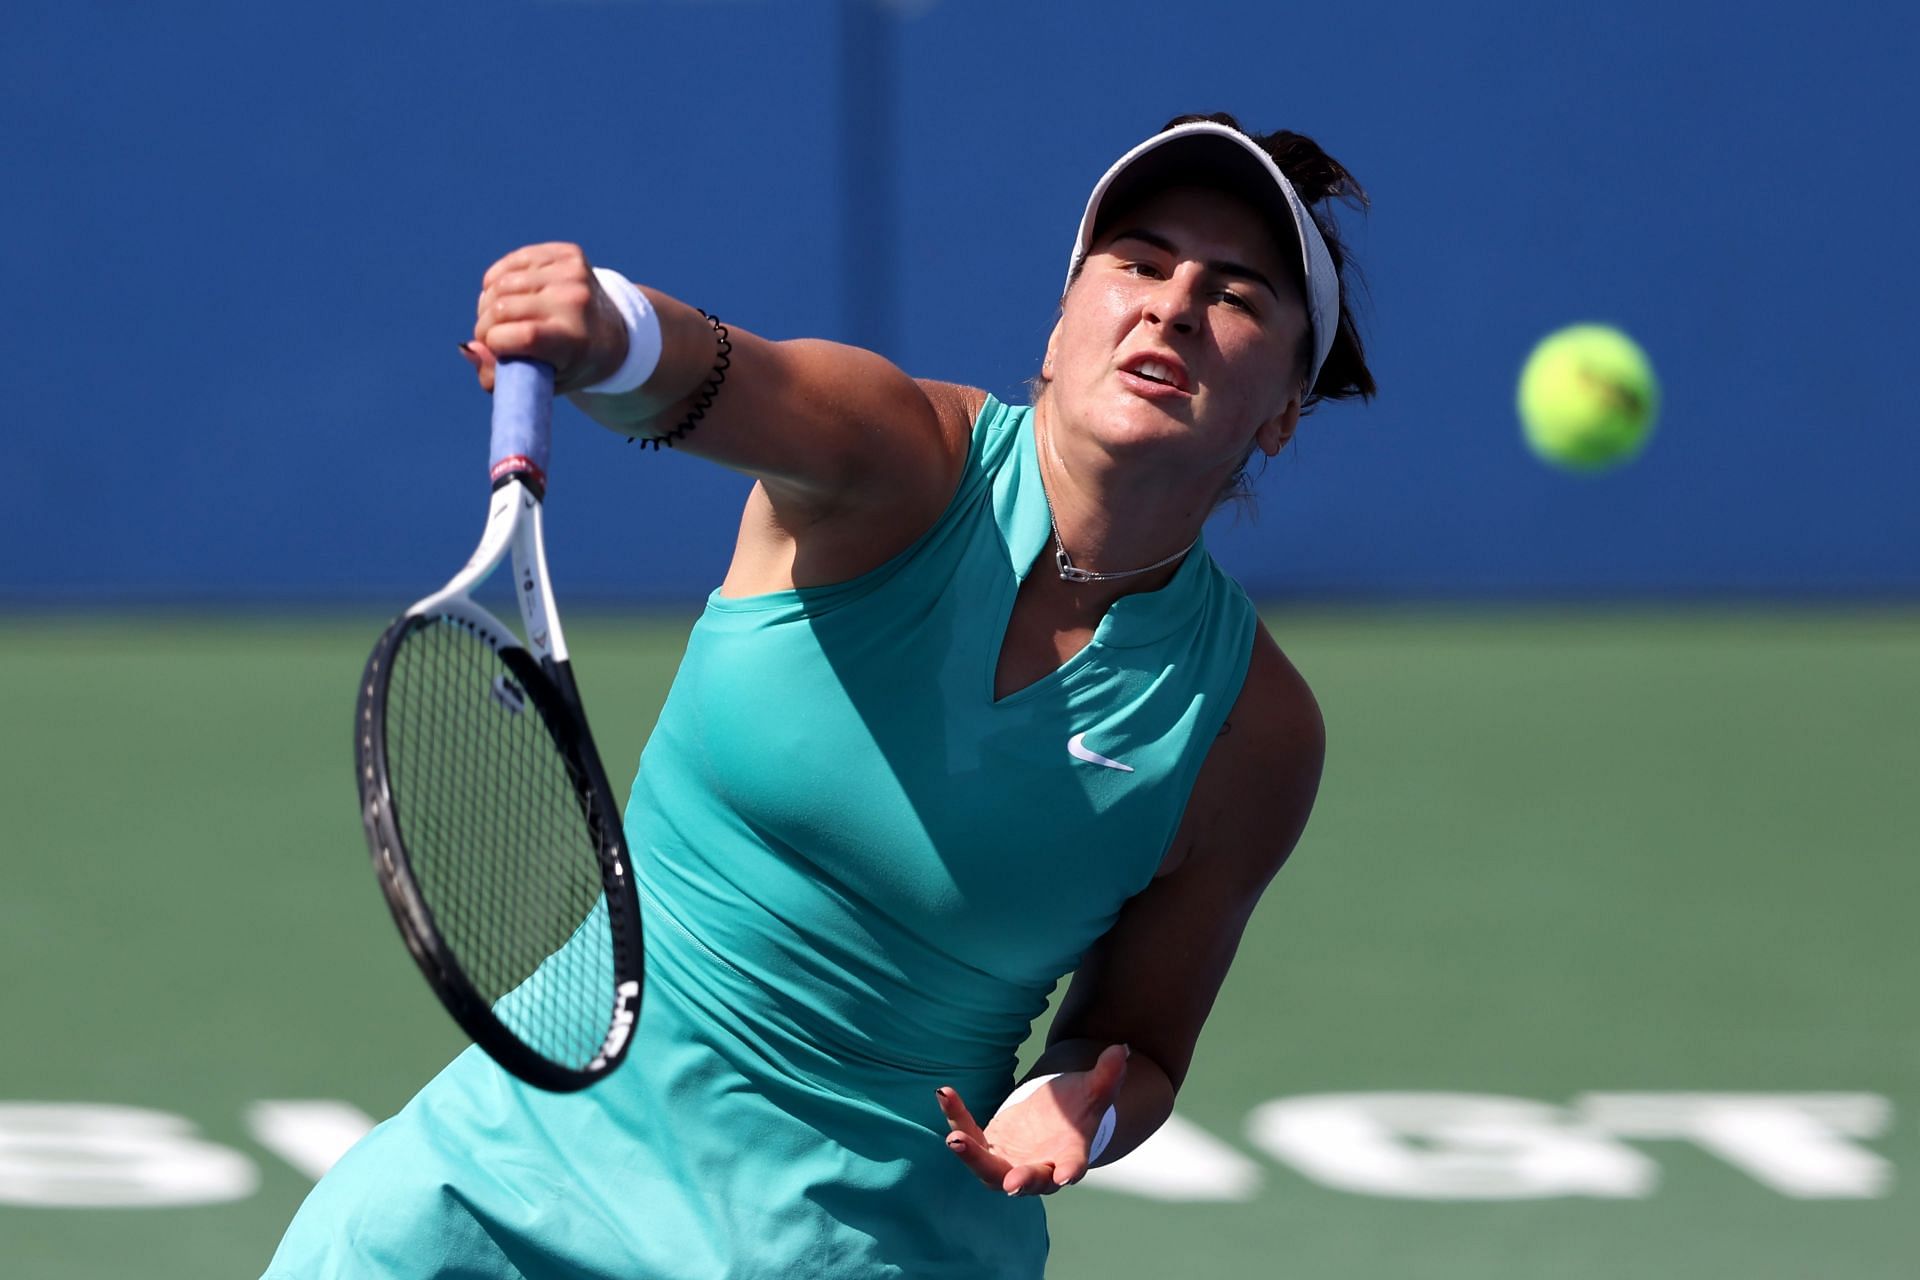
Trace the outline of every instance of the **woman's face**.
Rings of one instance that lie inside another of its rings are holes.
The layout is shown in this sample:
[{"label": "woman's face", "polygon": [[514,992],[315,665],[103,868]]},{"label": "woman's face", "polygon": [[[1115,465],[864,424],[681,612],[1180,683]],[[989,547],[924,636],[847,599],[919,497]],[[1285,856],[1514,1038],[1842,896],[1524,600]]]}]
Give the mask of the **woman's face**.
[{"label": "woman's face", "polygon": [[1255,446],[1275,454],[1291,435],[1300,407],[1305,309],[1268,225],[1252,208],[1221,192],[1180,187],[1159,194],[1119,217],[1094,245],[1065,299],[1043,367],[1053,431],[1089,433],[1106,451],[1201,478],[1219,469],[1223,483]]}]

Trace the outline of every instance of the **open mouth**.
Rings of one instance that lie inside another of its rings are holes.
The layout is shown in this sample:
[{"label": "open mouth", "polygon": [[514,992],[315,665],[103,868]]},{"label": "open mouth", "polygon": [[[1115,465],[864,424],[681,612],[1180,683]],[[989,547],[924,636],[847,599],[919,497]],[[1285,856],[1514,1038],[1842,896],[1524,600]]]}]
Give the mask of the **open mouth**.
[{"label": "open mouth", "polygon": [[1132,360],[1122,366],[1122,371],[1142,380],[1179,391],[1187,391],[1184,371],[1177,366],[1164,360],[1152,358]]}]

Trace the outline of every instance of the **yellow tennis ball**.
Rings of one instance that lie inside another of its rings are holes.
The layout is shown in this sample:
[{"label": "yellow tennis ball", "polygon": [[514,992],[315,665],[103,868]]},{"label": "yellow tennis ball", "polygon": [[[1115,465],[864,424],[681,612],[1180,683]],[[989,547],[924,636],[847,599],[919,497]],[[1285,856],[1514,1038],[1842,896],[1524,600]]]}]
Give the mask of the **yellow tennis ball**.
[{"label": "yellow tennis ball", "polygon": [[1539,342],[1524,365],[1518,386],[1517,407],[1527,441],[1538,457],[1569,470],[1598,471],[1627,462],[1643,449],[1657,417],[1659,390],[1657,379],[1643,350],[1621,331],[1605,325],[1585,324],[1561,329]]}]

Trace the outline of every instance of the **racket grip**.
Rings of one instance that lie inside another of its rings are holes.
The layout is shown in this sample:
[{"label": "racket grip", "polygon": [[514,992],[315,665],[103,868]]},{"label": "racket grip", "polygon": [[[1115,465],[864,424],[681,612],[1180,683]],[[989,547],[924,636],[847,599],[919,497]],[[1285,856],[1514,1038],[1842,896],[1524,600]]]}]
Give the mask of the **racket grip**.
[{"label": "racket grip", "polygon": [[530,477],[536,490],[543,493],[549,456],[554,370],[549,364],[527,360],[504,360],[496,367],[493,397],[490,465],[492,481],[497,485],[507,478],[518,475]]}]

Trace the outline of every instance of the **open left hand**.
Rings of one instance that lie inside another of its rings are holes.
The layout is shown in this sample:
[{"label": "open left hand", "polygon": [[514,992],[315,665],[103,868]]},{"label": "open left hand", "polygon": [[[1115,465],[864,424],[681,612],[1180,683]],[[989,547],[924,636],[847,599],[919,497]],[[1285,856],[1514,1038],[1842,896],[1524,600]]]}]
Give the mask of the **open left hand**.
[{"label": "open left hand", "polygon": [[1102,1052],[1091,1070],[1061,1074],[1018,1103],[1002,1108],[982,1130],[956,1091],[946,1086],[937,1091],[940,1106],[951,1128],[946,1145],[982,1182],[1009,1195],[1044,1195],[1078,1181],[1088,1171],[1090,1143],[1107,1108],[1115,1102],[1125,1078],[1128,1049],[1114,1044]]}]

